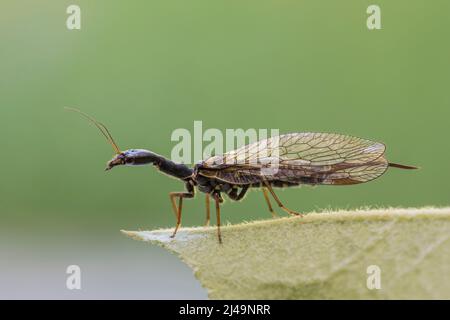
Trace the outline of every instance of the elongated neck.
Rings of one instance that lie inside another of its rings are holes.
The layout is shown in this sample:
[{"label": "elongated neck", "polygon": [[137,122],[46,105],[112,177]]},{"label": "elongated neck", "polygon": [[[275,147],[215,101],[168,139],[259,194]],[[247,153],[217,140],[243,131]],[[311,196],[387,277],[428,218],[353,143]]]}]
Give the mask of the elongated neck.
[{"label": "elongated neck", "polygon": [[156,154],[152,152],[146,152],[145,156],[141,157],[142,164],[152,164],[156,166],[161,172],[179,179],[185,179],[192,175],[193,169],[184,164],[176,163],[160,155]]},{"label": "elongated neck", "polygon": [[192,175],[193,171],[194,170],[190,168],[184,164],[182,164],[176,163],[170,160],[163,157],[161,157],[158,163],[154,163],[158,168],[158,169],[164,173],[179,179],[185,179]]}]

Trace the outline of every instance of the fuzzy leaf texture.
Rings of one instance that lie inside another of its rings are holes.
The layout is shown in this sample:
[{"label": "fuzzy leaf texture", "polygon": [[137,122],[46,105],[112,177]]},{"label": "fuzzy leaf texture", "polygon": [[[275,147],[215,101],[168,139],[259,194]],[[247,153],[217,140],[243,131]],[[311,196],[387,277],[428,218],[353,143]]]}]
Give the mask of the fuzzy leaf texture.
[{"label": "fuzzy leaf texture", "polygon": [[[121,231],[132,238],[156,244],[176,254],[192,269],[211,299],[450,299],[450,208],[389,208],[383,209],[311,213],[303,217],[290,217],[222,226],[223,245],[218,244],[215,227],[180,228],[175,239],[169,238],[174,229],[148,231]],[[379,266],[381,289],[369,289],[367,285],[367,268],[372,265]]]}]

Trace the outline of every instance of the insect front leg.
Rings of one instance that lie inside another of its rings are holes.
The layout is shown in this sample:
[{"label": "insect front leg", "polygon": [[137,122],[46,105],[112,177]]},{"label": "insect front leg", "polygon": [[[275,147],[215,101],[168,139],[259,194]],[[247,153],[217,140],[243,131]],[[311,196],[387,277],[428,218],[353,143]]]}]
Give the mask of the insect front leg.
[{"label": "insect front leg", "polygon": [[[186,185],[188,192],[173,192],[169,193],[169,196],[171,201],[172,207],[176,216],[176,226],[174,231],[171,237],[174,238],[181,224],[181,218],[182,210],[183,198],[193,198],[195,194],[193,186],[189,183],[186,184]],[[178,207],[176,204],[176,197],[177,199],[178,197],[179,201]]]}]

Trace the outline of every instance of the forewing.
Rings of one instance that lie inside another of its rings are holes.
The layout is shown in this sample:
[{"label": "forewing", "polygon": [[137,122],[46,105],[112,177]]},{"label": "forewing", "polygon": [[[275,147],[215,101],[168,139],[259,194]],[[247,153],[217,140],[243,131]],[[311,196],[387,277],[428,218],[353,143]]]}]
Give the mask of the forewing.
[{"label": "forewing", "polygon": [[224,154],[207,159],[204,163],[207,167],[216,168],[233,165],[248,165],[260,167],[269,164],[313,166],[319,166],[341,164],[359,164],[368,163],[375,160],[384,154],[385,148],[384,144],[351,136],[337,134],[321,133],[291,133],[259,141],[242,147]]},{"label": "forewing", "polygon": [[[383,156],[386,147],[381,143],[345,135],[322,133],[293,133],[262,140],[218,156],[212,157],[204,161],[204,166],[213,170],[204,174],[232,183],[242,184],[259,182],[263,179],[269,181],[280,181],[290,183],[319,184],[327,184],[340,185],[361,183],[372,180],[384,173],[388,165]],[[274,170],[263,170],[268,168],[274,168]]]}]

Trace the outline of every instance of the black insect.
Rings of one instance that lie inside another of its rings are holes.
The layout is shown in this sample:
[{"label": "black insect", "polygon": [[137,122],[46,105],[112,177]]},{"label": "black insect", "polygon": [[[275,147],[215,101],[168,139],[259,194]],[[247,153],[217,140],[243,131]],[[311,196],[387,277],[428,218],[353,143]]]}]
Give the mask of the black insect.
[{"label": "black insect", "polygon": [[240,201],[251,187],[261,189],[270,212],[276,217],[269,198],[269,193],[281,209],[291,215],[302,215],[285,207],[272,188],[291,187],[302,185],[351,185],[370,181],[380,176],[390,167],[405,169],[418,169],[415,167],[388,162],[384,156],[385,148],[384,144],[351,136],[326,133],[291,133],[265,139],[242,147],[224,154],[211,157],[190,168],[184,164],[176,163],[160,155],[146,149],[131,149],[124,151],[120,150],[106,127],[88,115],[78,110],[67,108],[73,111],[79,112],[98,128],[112,146],[116,154],[107,164],[106,171],[120,165],[134,166],[151,164],[164,173],[185,182],[186,191],[169,193],[171,204],[177,220],[175,229],[172,235],[174,237],[181,223],[183,198],[194,198],[195,188],[206,194],[206,218],[205,225],[209,225],[210,217],[210,196],[215,202],[218,240],[222,243],[220,228],[220,205],[223,201],[222,193],[226,194],[231,200]]}]

